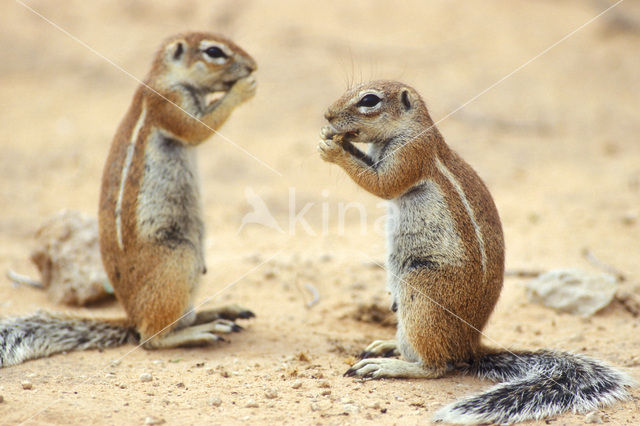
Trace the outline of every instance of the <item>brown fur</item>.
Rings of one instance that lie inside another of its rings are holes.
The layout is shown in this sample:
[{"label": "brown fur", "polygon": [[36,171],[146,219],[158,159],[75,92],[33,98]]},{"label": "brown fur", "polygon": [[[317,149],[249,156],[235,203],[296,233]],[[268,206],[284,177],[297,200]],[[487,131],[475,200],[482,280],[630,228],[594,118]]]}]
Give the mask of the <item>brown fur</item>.
[{"label": "brown fur", "polygon": [[[499,217],[489,191],[471,167],[447,146],[432,121],[423,102],[414,89],[397,82],[377,81],[352,89],[330,107],[325,116],[330,124],[322,129],[319,149],[322,159],[339,164],[355,182],[373,194],[390,200],[392,225],[388,227],[388,285],[398,317],[396,341],[375,341],[366,348],[360,360],[344,374],[368,378],[437,378],[454,369],[502,382],[483,393],[462,399],[439,410],[433,420],[464,424],[505,423],[549,417],[568,410],[585,412],[627,397],[626,387],[634,383],[628,376],[597,361],[578,355],[544,350],[533,352],[512,352],[487,348],[481,345],[481,331],[486,324],[497,301],[502,287],[504,264],[504,241]],[[362,153],[351,142],[370,143],[369,155]],[[386,358],[400,353],[404,359]]]},{"label": "brown fur", "polygon": [[[416,353],[422,363],[444,374],[447,364],[472,358],[483,351],[480,346],[480,332],[486,324],[501,291],[504,263],[504,247],[500,220],[491,196],[482,181],[469,165],[448,147],[435,127],[423,101],[414,89],[398,82],[376,81],[350,90],[331,106],[325,115],[331,125],[323,131],[324,145],[321,141],[321,153],[324,159],[340,165],[355,182],[371,193],[385,199],[397,199],[431,180],[441,191],[461,244],[461,251],[454,254],[465,261],[461,263],[455,261],[434,269],[419,268],[401,272],[403,291],[399,292],[398,309],[399,322],[404,329],[410,346]],[[486,271],[483,271],[480,246],[471,218],[454,186],[437,165],[438,160],[448,169],[458,182],[472,209],[485,244]],[[372,92],[384,95],[381,109],[364,114],[358,109],[357,102],[364,94]],[[353,141],[372,144],[371,167],[347,151],[356,147],[342,148]],[[411,105],[407,111],[402,101],[403,92]]]},{"label": "brown fur", "polygon": [[[165,334],[174,328],[175,322],[189,310],[192,297],[200,276],[205,270],[202,245],[204,231],[200,213],[196,172],[185,158],[186,152],[206,139],[221,126],[235,107],[253,95],[253,84],[249,77],[256,69],[255,61],[242,49],[222,36],[204,33],[189,33],[172,37],[165,42],[158,52],[145,82],[135,93],[132,103],[115,136],[104,170],[99,211],[100,245],[104,265],[117,297],[143,339],[151,338],[161,331]],[[204,39],[225,47],[230,56],[224,64],[207,62],[200,46]],[[206,93],[225,91],[225,96],[214,105],[206,105]],[[175,160],[180,168],[156,172],[154,165]],[[161,335],[148,342],[147,347],[161,345]],[[174,186],[173,179],[183,179],[184,185]],[[149,218],[144,220],[139,216],[143,210]],[[137,126],[137,139],[131,141]],[[181,197],[185,197],[185,205],[181,207]],[[151,162],[157,156],[161,163]],[[132,155],[127,153],[132,143]]]}]

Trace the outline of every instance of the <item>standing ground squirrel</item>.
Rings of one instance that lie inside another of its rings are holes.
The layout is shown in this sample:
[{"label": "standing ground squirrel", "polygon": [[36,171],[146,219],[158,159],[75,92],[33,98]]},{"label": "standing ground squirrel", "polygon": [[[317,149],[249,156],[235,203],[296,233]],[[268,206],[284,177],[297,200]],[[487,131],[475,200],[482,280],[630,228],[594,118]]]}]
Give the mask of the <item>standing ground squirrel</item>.
[{"label": "standing ground squirrel", "polygon": [[[422,99],[414,89],[399,82],[375,81],[349,90],[329,108],[324,116],[330,124],[322,129],[319,151],[323,160],[338,164],[355,182],[368,191],[391,202],[387,233],[388,243],[387,272],[393,310],[397,312],[398,322],[396,340],[374,342],[365,349],[361,360],[347,371],[345,375],[369,378],[438,378],[451,371],[462,371],[500,382],[485,393],[469,397],[445,407],[435,414],[435,420],[456,423],[504,423],[548,417],[567,410],[583,412],[627,397],[626,386],[632,385],[632,380],[624,374],[585,356],[547,350],[510,352],[489,348],[481,344],[481,333],[499,297],[503,282],[504,262],[504,243],[500,219],[489,191],[471,167],[447,146],[432,120]],[[366,155],[350,142],[369,143],[371,147]],[[405,360],[384,358],[400,353]]]},{"label": "standing ground squirrel", "polygon": [[206,271],[203,252],[204,227],[201,216],[199,188],[193,148],[211,136],[225,121],[236,107],[254,96],[256,83],[252,74],[257,68],[255,61],[241,48],[225,37],[207,33],[187,33],[174,36],[164,42],[144,83],[137,89],[130,107],[115,135],[103,174],[99,213],[100,248],[104,266],[116,295],[126,312],[127,319],[106,321],[44,313],[3,320],[0,324],[0,367],[64,351],[117,345],[139,338],[147,349],[208,344],[223,339],[215,334],[241,330],[232,320],[252,317],[253,313],[236,305],[194,313],[191,301],[202,274]]}]

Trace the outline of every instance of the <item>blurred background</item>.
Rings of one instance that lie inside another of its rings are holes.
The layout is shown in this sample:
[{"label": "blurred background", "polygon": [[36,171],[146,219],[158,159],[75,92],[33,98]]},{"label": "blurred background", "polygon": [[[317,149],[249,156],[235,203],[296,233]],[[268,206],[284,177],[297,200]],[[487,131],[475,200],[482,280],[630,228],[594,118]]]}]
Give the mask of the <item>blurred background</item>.
[{"label": "blurred background", "polygon": [[[255,99],[235,111],[220,132],[251,155],[216,135],[198,148],[210,268],[203,284],[205,295],[246,272],[249,257],[264,259],[279,251],[283,260],[231,290],[228,296],[268,316],[283,309],[271,296],[290,304],[285,310],[296,325],[311,321],[323,334],[345,325],[340,316],[346,300],[384,299],[384,272],[371,270],[371,261],[384,262],[384,237],[373,231],[374,221],[385,214],[377,199],[361,190],[337,167],[321,162],[315,148],[325,108],[349,86],[372,79],[396,79],[414,86],[423,96],[447,143],[475,168],[493,193],[505,230],[508,269],[546,269],[563,266],[589,267],[582,254],[585,247],[638,282],[640,273],[640,1],[627,0],[596,17],[616,2],[600,0],[524,1],[307,1],[70,1],[4,1],[0,7],[0,201],[0,273],[9,268],[37,275],[28,258],[34,230],[48,217],[65,207],[96,216],[102,168],[112,137],[138,83],[148,71],[153,53],[167,35],[186,30],[215,31],[230,37],[257,59],[259,88]],[[623,348],[604,329],[591,347],[595,356],[638,351],[637,331],[624,313],[614,312],[602,319],[604,326],[635,337]],[[39,307],[58,308],[33,289],[15,288],[0,277],[0,314],[29,312]],[[509,280],[491,328],[507,343],[534,344],[531,340],[513,333],[509,313],[524,291]],[[260,196],[285,233],[251,223],[238,232],[243,216],[252,210],[247,193]],[[301,275],[321,290],[324,309],[310,320],[295,287],[287,287]],[[339,229],[338,206],[351,202],[362,202],[368,215],[364,232],[356,208],[347,213],[344,233]],[[521,304],[520,319],[543,320],[542,334],[553,333],[544,309]],[[312,233],[299,222],[290,222],[292,211],[297,212],[312,202],[304,216]],[[286,336],[293,329],[267,322],[253,329],[266,333],[269,326]],[[357,348],[364,333],[346,326],[342,337],[353,335],[352,346]],[[100,306],[98,312],[118,312],[118,306]],[[582,327],[580,320],[566,319],[568,326]],[[568,336],[557,330],[560,342]]]}]

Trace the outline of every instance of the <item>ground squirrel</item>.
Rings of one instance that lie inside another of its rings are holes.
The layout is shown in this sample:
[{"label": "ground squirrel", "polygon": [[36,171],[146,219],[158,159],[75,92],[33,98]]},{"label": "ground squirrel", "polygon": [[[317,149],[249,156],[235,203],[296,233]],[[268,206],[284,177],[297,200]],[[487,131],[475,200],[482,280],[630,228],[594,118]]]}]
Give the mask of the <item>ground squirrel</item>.
[{"label": "ground squirrel", "polygon": [[105,321],[43,313],[3,320],[0,324],[0,367],[68,350],[112,346],[139,339],[147,349],[208,344],[223,339],[214,333],[227,333],[241,329],[232,320],[253,317],[251,312],[236,305],[195,313],[190,302],[202,274],[206,271],[203,252],[204,225],[201,218],[199,190],[193,148],[205,140],[224,123],[234,108],[254,96],[256,84],[253,73],[257,68],[255,61],[243,50],[227,38],[214,34],[193,32],[174,36],[165,41],[157,54],[147,78],[135,93],[130,107],[115,135],[103,174],[99,211],[100,248],[104,266],[115,293],[127,315],[127,320]]},{"label": "ground squirrel", "polygon": [[[481,333],[498,299],[502,287],[504,267],[504,243],[500,219],[489,191],[471,167],[447,146],[432,120],[422,99],[414,89],[402,83],[390,81],[374,81],[349,90],[328,109],[325,116],[330,124],[323,128],[318,149],[323,160],[340,165],[355,182],[368,191],[391,202],[387,234],[388,252],[387,263],[388,287],[398,319],[396,341],[374,341],[362,354],[362,359],[344,374],[367,378],[438,378],[451,371],[463,371],[500,382],[485,393],[469,397],[445,407],[436,413],[435,420],[456,423],[507,423],[550,416],[568,410],[584,412],[626,397],[626,388],[633,381],[624,374],[585,356],[545,350],[509,352],[485,347],[480,341]],[[352,142],[371,144],[368,154],[362,153]],[[405,360],[384,358],[400,353]]]}]

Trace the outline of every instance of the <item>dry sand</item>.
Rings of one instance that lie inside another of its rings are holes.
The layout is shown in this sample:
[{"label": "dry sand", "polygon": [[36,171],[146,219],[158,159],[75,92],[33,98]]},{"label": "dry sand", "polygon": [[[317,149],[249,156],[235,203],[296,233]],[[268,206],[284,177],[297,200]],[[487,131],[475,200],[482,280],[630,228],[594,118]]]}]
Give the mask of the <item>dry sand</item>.
[{"label": "dry sand", "polygon": [[[637,2],[625,2],[520,69],[524,64],[612,4],[606,1],[386,2],[202,1],[178,2],[29,1],[29,5],[101,54],[102,58],[14,1],[2,2],[0,34],[1,152],[0,272],[10,269],[37,275],[28,260],[34,230],[52,214],[66,207],[95,215],[102,167],[113,134],[137,83],[105,58],[141,79],[146,73],[153,52],[163,37],[182,30],[205,29],[227,33],[259,62],[259,90],[255,99],[235,112],[221,132],[199,148],[207,240],[207,273],[197,299],[210,305],[237,302],[254,310],[258,316],[219,347],[150,352],[132,347],[59,355],[0,370],[0,424],[143,424],[148,417],[168,423],[423,424],[445,403],[490,386],[486,381],[457,376],[436,380],[390,380],[362,382],[341,376],[353,358],[371,339],[392,337],[394,328],[354,320],[352,314],[358,303],[388,304],[383,271],[374,264],[384,260],[384,237],[375,229],[384,213],[378,200],[358,189],[342,171],[320,161],[315,148],[324,110],[351,82],[379,78],[400,79],[421,91],[449,144],[474,166],[492,191],[503,221],[507,246],[507,269],[591,268],[580,254],[585,247],[626,274],[625,290],[640,282],[640,54],[640,9]],[[507,348],[554,348],[581,352],[624,368],[640,380],[640,321],[618,303],[586,320],[527,303],[521,280],[508,278],[500,301],[485,334]],[[24,314],[39,309],[66,310],[49,302],[45,293],[25,287],[13,288],[7,278],[0,278],[0,315]],[[261,196],[284,233],[253,224],[238,232],[244,214],[251,211],[246,194]],[[631,400],[602,410],[603,421],[613,424],[640,424],[638,389]],[[341,226],[337,209],[349,202],[361,202],[368,216],[363,231],[355,207]],[[115,302],[73,312],[117,316],[122,312]],[[299,210],[313,202],[305,216],[312,234],[300,221],[290,226],[289,209]],[[586,416],[569,414],[550,420],[554,424],[583,424]],[[309,309],[307,283],[319,290],[320,303]],[[23,380],[32,382],[32,390],[22,389]],[[140,381],[144,373],[151,373],[152,381]]]}]

